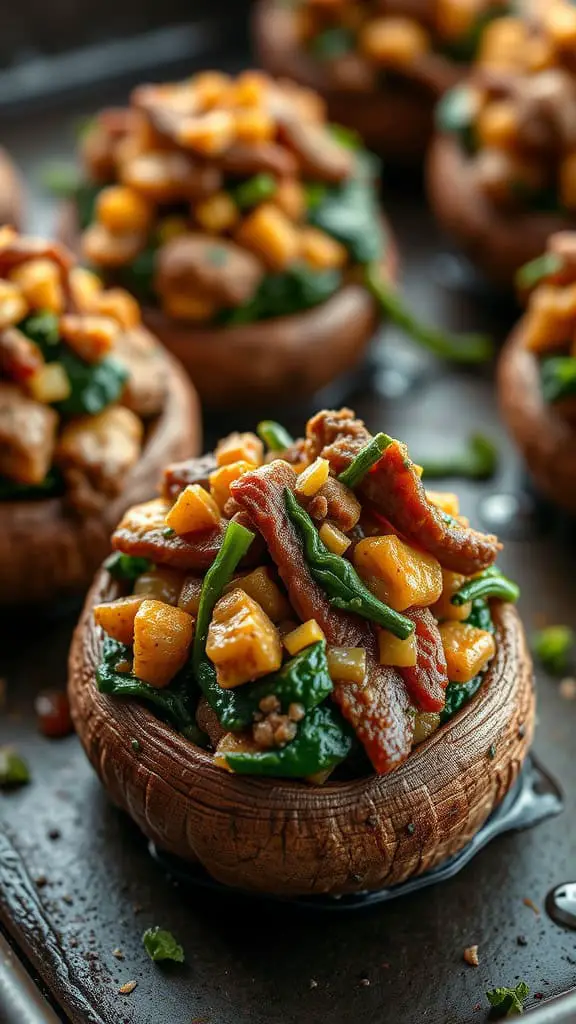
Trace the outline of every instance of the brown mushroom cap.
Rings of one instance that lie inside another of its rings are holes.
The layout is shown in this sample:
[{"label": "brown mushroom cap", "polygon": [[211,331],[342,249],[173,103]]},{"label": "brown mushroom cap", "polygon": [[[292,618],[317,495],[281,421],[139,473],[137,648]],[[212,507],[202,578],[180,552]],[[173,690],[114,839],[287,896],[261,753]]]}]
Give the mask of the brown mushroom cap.
[{"label": "brown mushroom cap", "polygon": [[432,143],[427,160],[427,183],[429,199],[435,215],[441,226],[454,240],[475,266],[493,283],[499,287],[509,289],[513,287],[515,274],[522,265],[545,252],[548,235],[575,225],[562,215],[537,212],[508,212],[500,210],[488,201],[476,182],[472,164],[455,139],[445,135],[438,135]]},{"label": "brown mushroom cap", "polygon": [[[227,408],[276,402],[297,402],[310,396],[357,364],[374,335],[381,318],[371,295],[361,285],[350,283],[341,288],[325,302],[307,311],[245,325],[215,328],[171,319],[160,308],[144,307],[142,313],[147,327],[188,370],[204,405],[213,408]],[[68,202],[61,207],[58,238],[75,252],[80,248],[76,213],[72,203]],[[389,279],[396,280],[398,271],[398,252],[388,224],[384,221],[388,245],[383,262],[383,271]]]},{"label": "brown mushroom cap", "polygon": [[[190,743],[137,702],[107,697],[98,692],[94,675],[101,656],[102,634],[93,623],[93,605],[119,595],[119,587],[101,570],[90,592],[72,643],[69,664],[69,693],[74,723],[86,752],[113,801],[128,812],[144,833],[162,849],[203,866],[219,882],[249,890],[289,895],[350,892],[383,888],[429,870],[465,846],[509,790],[517,776],[532,739],[535,708],[532,668],[521,623],[513,605],[497,604],[494,608],[498,650],[479,692],[456,717],[419,746],[402,766],[387,776],[371,776],[350,782],[329,782],[318,788],[303,783],[235,776],[215,766],[211,755]],[[138,753],[131,746],[134,739],[139,741]]]},{"label": "brown mushroom cap", "polygon": [[535,355],[524,347],[523,321],[519,322],[506,343],[501,355],[498,368],[498,388],[500,409],[509,431],[519,448],[538,489],[559,506],[572,513],[576,513],[576,425],[563,418],[554,407],[544,400],[540,384],[538,361]]},{"label": "brown mushroom cap", "polygon": [[89,585],[95,570],[110,550],[110,535],[126,508],[154,496],[163,469],[168,462],[188,457],[200,452],[201,428],[199,404],[196,394],[183,370],[175,360],[167,355],[168,367],[166,397],[163,411],[151,427],[139,460],[129,474],[122,493],[108,505],[104,515],[81,518],[68,509],[62,497],[35,501],[0,502],[0,606],[39,603],[83,592]]},{"label": "brown mushroom cap", "polygon": [[8,224],[18,229],[22,220],[23,196],[23,189],[19,173],[6,151],[0,147],[0,225]]},{"label": "brown mushroom cap", "polygon": [[359,133],[367,147],[383,155],[388,159],[404,163],[415,163],[424,154],[433,129],[433,112],[437,101],[444,92],[460,80],[464,69],[445,59],[432,60],[423,75],[411,76],[408,71],[404,78],[389,88],[346,90],[335,88],[322,64],[300,46],[294,28],[294,12],[276,0],[260,0],[255,5],[252,24],[256,50],[263,67],[274,76],[288,77],[318,92],[326,100],[330,120],[354,128]]}]

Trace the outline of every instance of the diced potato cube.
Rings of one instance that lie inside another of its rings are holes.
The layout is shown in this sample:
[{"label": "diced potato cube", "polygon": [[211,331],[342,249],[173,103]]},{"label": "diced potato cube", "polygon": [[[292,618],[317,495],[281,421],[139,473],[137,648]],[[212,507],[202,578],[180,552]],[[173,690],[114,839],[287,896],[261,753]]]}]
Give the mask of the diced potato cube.
[{"label": "diced potato cube", "polygon": [[229,101],[234,106],[254,107],[258,108],[262,106],[270,89],[270,78],[264,72],[256,70],[247,70],[238,75],[230,90]]},{"label": "diced potato cube", "polygon": [[135,233],[146,233],[149,229],[153,216],[153,208],[150,202],[141,195],[134,189],[124,185],[112,185],[101,190],[97,197],[96,204],[96,218],[112,235],[123,235]]},{"label": "diced potato cube", "polygon": [[29,305],[21,290],[15,283],[0,279],[0,330],[15,325],[26,316],[29,311]]},{"label": "diced potato cube", "polygon": [[270,571],[267,567],[262,566],[247,574],[237,577],[226,586],[225,593],[232,589],[241,589],[260,605],[271,621],[277,624],[288,618],[293,614],[292,609],[287,599],[275,581],[271,578]]},{"label": "diced potato cube", "polygon": [[233,432],[218,442],[215,452],[216,461],[219,467],[240,461],[251,463],[259,467],[263,462],[264,456],[264,447],[262,441],[252,432],[239,433]]},{"label": "diced potato cube", "polygon": [[217,310],[215,303],[210,299],[201,295],[188,292],[184,293],[174,292],[161,295],[162,308],[167,315],[177,320],[185,320],[195,322],[207,322],[212,320]]},{"label": "diced potato cube", "polygon": [[64,306],[64,296],[59,268],[51,259],[39,258],[21,263],[10,272],[9,277],[21,290],[31,309],[49,311],[57,314],[61,313]]},{"label": "diced potato cube", "polygon": [[283,642],[290,655],[293,656],[310,645],[325,639],[323,631],[314,619],[310,619],[296,628],[291,632],[283,636]]},{"label": "diced potato cube", "polygon": [[341,556],[347,550],[351,543],[351,539],[330,522],[324,521],[319,530],[320,539],[331,552]]},{"label": "diced potato cube", "polygon": [[300,239],[301,255],[308,264],[316,269],[337,269],[345,266],[348,260],[348,253],[346,247],[326,233],[314,227],[306,227],[301,230]]},{"label": "diced potato cube", "polygon": [[216,109],[198,116],[192,116],[184,119],[179,126],[177,133],[177,140],[183,147],[191,149],[203,155],[212,156],[223,153],[231,145],[235,138],[235,122],[232,114],[229,110]]},{"label": "diced potato cube", "polygon": [[69,285],[74,305],[81,313],[93,312],[96,298],[103,292],[103,285],[101,279],[94,273],[82,267],[73,267],[70,272],[69,277]]},{"label": "diced potato cube", "polygon": [[496,649],[494,637],[490,632],[479,629],[469,624],[451,621],[446,621],[439,627],[447,663],[449,680],[458,683],[467,683],[482,671],[493,657]]},{"label": "diced potato cube", "polygon": [[[167,604],[182,606],[179,600],[180,594],[186,578],[180,571],[166,567],[156,567],[142,574],[136,581],[134,587],[134,594],[143,596],[163,602]],[[185,607],[184,610],[192,614],[191,609]]]},{"label": "diced potato cube", "polygon": [[516,106],[512,100],[494,100],[483,107],[478,116],[476,123],[476,135],[480,145],[489,148],[514,148],[518,141],[519,127]]},{"label": "diced potato cube", "polygon": [[224,688],[231,688],[278,670],[282,662],[282,648],[279,633],[260,605],[240,589],[234,589],[217,602],[209,628],[206,649],[207,654],[215,666],[218,682]]},{"label": "diced potato cube", "polygon": [[116,600],[97,605],[94,609],[95,622],[111,637],[124,645],[131,646],[134,638],[134,623],[136,614],[145,598],[141,595],[134,594],[126,597],[122,597]]},{"label": "diced potato cube", "polygon": [[399,16],[376,18],[368,21],[359,33],[359,44],[361,52],[367,57],[383,66],[400,69],[408,67],[419,57],[431,49],[431,41],[429,35],[421,25],[413,19]]},{"label": "diced potato cube", "polygon": [[134,620],[134,656],[133,669],[134,675],[156,688],[165,688],[186,662],[194,633],[194,618],[180,609],[156,600],[146,599],[141,603]]},{"label": "diced potato cube", "polygon": [[521,66],[523,58],[523,50],[528,34],[527,28],[521,19],[511,16],[496,19],[485,26],[484,30],[481,36],[477,60],[478,66],[505,69],[510,69]]},{"label": "diced potato cube", "polygon": [[111,350],[119,334],[120,329],[117,322],[109,317],[85,315],[66,314],[60,317],[59,328],[61,337],[80,358],[89,363],[96,363],[101,361]]},{"label": "diced potato cube", "polygon": [[178,601],[178,606],[191,615],[196,616],[198,612],[203,584],[203,577],[192,575],[187,575],[184,580]]},{"label": "diced potato cube", "polygon": [[235,236],[237,242],[259,255],[272,270],[281,271],[297,259],[300,249],[300,238],[295,226],[279,207],[270,202],[259,205],[245,218]]},{"label": "diced potato cube", "polygon": [[329,672],[333,681],[347,681],[361,684],[364,680],[366,673],[366,650],[360,647],[350,648],[330,646],[327,649],[327,660]]},{"label": "diced potato cube", "polygon": [[178,496],[174,504],[166,516],[166,525],[180,535],[208,530],[217,526],[220,521],[220,511],[213,497],[200,484],[190,484]]},{"label": "diced potato cube", "polygon": [[138,326],[141,322],[141,314],[140,307],[136,299],[128,292],[121,288],[114,288],[101,292],[95,296],[93,302],[93,311],[98,315],[115,320],[124,330],[130,330]]},{"label": "diced potato cube", "polygon": [[442,574],[440,564],[433,556],[413,548],[395,535],[369,537],[360,541],[354,550],[354,563],[358,572],[369,588],[383,601],[399,612],[413,606],[425,607],[438,600],[442,592]]},{"label": "diced potato cube", "polygon": [[458,606],[451,603],[451,598],[459,591],[466,581],[466,577],[460,574],[444,569],[442,569],[443,589],[440,599],[432,606],[431,610],[437,619],[441,620],[448,619],[456,621],[462,621],[468,618],[472,610],[472,605],[470,601]]},{"label": "diced potato cube", "polygon": [[379,658],[380,664],[399,667],[414,667],[417,663],[417,641],[414,633],[405,639],[400,639],[386,629],[378,629]]},{"label": "diced potato cube", "polygon": [[235,131],[237,139],[246,143],[260,143],[269,141],[274,137],[276,128],[274,121],[266,110],[255,108],[244,108],[234,112]]},{"label": "diced potato cube", "polygon": [[318,456],[312,463],[299,474],[295,489],[297,494],[301,496],[308,497],[315,495],[326,482],[330,473],[330,464],[328,460]]},{"label": "diced potato cube", "polygon": [[422,742],[435,732],[440,727],[440,714],[435,712],[418,712],[415,717],[413,743],[416,745]]},{"label": "diced potato cube", "polygon": [[57,362],[53,362],[43,366],[27,380],[27,389],[33,398],[46,405],[66,400],[71,392],[71,386],[69,378],[63,365]]},{"label": "diced potato cube", "polygon": [[254,465],[250,462],[239,460],[239,461],[222,466],[210,474],[209,480],[210,492],[221,511],[230,497],[230,486],[232,482],[254,469]]},{"label": "diced potato cube", "polygon": [[532,352],[539,353],[549,351],[563,345],[574,332],[576,321],[576,283],[564,287],[547,284],[541,284],[532,295],[528,311],[523,323],[523,339],[525,347]]},{"label": "diced potato cube", "polygon": [[426,490],[426,496],[429,502],[437,507],[442,511],[450,516],[457,517],[460,511],[459,499],[457,494],[450,492],[443,492],[432,490]]},{"label": "diced potato cube", "polygon": [[226,192],[218,192],[199,203],[194,208],[194,216],[199,225],[207,232],[216,234],[232,230],[240,220],[240,211],[231,196]]},{"label": "diced potato cube", "polygon": [[277,189],[274,195],[274,203],[292,220],[297,222],[302,220],[306,211],[306,196],[302,185],[296,178],[284,178],[278,184]]},{"label": "diced potato cube", "polygon": [[208,109],[219,104],[229,95],[232,84],[232,80],[229,75],[218,71],[206,71],[195,75],[191,83],[194,95],[197,96],[201,105]]}]

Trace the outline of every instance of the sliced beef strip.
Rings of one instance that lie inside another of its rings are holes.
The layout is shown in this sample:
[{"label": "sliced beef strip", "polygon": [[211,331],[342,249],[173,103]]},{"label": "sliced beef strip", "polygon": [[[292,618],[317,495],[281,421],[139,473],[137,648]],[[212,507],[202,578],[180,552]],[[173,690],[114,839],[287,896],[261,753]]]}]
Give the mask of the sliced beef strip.
[{"label": "sliced beef strip", "polygon": [[160,498],[141,505],[134,506],[126,512],[112,536],[112,547],[126,554],[150,559],[153,563],[191,571],[206,570],[213,562],[220,548],[226,527],[226,521],[222,520],[214,529],[181,537],[175,534],[166,534],[165,517],[171,506],[170,502]]},{"label": "sliced beef strip", "polygon": [[428,608],[418,608],[414,607],[402,613],[414,622],[417,647],[417,664],[413,667],[399,669],[411,699],[419,710],[426,712],[439,712],[445,707],[445,691],[449,681],[446,660],[437,622]]},{"label": "sliced beef strip", "polygon": [[223,154],[219,158],[219,167],[225,175],[244,177],[255,175],[261,173],[269,173],[279,177],[291,177],[297,175],[298,165],[295,156],[284,147],[272,142],[248,143],[236,142]]},{"label": "sliced beef strip", "polygon": [[0,475],[24,485],[37,485],[42,483],[52,465],[58,424],[58,416],[54,409],[29,398],[15,385],[0,382]]},{"label": "sliced beef strip", "polygon": [[218,468],[215,456],[212,452],[204,455],[171,464],[164,471],[161,493],[164,498],[174,501],[184,488],[191,484],[199,484],[207,490],[209,489],[209,475]]},{"label": "sliced beef strip", "polygon": [[253,297],[265,273],[264,264],[252,253],[231,241],[199,234],[190,233],[173,239],[160,248],[157,258],[156,286],[160,294],[184,294],[189,290],[195,292],[200,291],[204,297],[220,306],[234,306],[242,305]]},{"label": "sliced beef strip", "polygon": [[404,683],[395,669],[381,666],[377,659],[375,634],[367,621],[332,607],[326,595],[313,579],[309,571],[299,539],[286,511],[284,493],[286,488],[294,489],[297,477],[293,469],[285,462],[278,460],[246,474],[231,485],[232,496],[243,507],[262,536],[287,590],[291,604],[303,622],[313,617],[322,629],[328,642],[335,645],[365,647],[367,655],[367,675],[363,684],[336,681],[333,695],[344,716],[351,724],[377,772],[384,774],[399,765],[410,753],[413,735],[413,717],[410,712],[410,704]]},{"label": "sliced beef strip", "polygon": [[352,150],[346,148],[331,135],[326,125],[303,120],[292,117],[285,117],[280,123],[280,135],[282,140],[296,156],[303,177],[332,184],[336,184],[350,177],[354,169],[354,156]]},{"label": "sliced beef strip", "polygon": [[80,513],[84,515],[103,510],[111,499],[117,496],[124,488],[127,475],[139,459],[142,447],[143,427],[141,420],[129,409],[114,405],[95,416],[88,416],[73,420],[64,426],[56,447],[55,462],[62,470],[67,486],[67,496],[70,504]]},{"label": "sliced beef strip", "polygon": [[[359,493],[377,509],[405,539],[433,555],[444,568],[471,576],[493,564],[502,546],[495,536],[480,533],[457,522],[428,501],[425,490],[408,457],[404,446],[397,442],[387,448],[378,462],[358,486]],[[354,418],[350,409],[338,412],[324,411],[316,415],[308,424],[307,441],[311,457],[319,454],[330,461],[331,467],[337,475],[347,468],[371,437],[363,422]]]},{"label": "sliced beef strip", "polygon": [[73,263],[72,254],[61,244],[32,236],[10,235],[7,228],[2,230],[7,233],[0,235],[0,277],[6,277],[11,270],[28,260],[41,258],[53,261],[66,276]]}]

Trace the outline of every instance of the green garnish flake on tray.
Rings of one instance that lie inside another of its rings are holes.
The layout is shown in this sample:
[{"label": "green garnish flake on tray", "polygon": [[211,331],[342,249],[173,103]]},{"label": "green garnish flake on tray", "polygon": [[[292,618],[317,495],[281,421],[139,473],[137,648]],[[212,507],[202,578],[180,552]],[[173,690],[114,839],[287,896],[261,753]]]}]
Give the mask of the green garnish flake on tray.
[{"label": "green garnish flake on tray", "polygon": [[0,747],[0,787],[5,788],[9,788],[15,786],[24,785],[30,782],[30,772],[26,761],[13,747]]},{"label": "green garnish flake on tray", "polygon": [[183,947],[178,943],[170,931],[165,930],[158,927],[153,927],[147,929],[143,934],[142,939],[142,943],[150,959],[155,962],[170,961],[178,963],[183,963],[185,959]]},{"label": "green garnish flake on tray", "polygon": [[532,633],[532,650],[535,656],[544,668],[553,675],[562,675],[569,669],[571,656],[575,645],[576,635],[573,629],[566,625],[553,625]]},{"label": "green garnish flake on tray", "polygon": [[499,1017],[510,1017],[524,1013],[524,1003],[528,997],[530,992],[529,986],[524,981],[520,981],[514,988],[504,987],[498,987],[492,990],[487,991],[486,995],[495,1015]]}]

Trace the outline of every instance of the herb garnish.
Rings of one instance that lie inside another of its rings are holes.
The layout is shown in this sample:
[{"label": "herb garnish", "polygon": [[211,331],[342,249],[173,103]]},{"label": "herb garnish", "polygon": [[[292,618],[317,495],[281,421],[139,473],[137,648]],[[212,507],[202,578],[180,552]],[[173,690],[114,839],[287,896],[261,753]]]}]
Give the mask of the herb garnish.
[{"label": "herb garnish", "polygon": [[27,784],[30,780],[30,774],[28,766],[26,762],[17,751],[9,747],[0,747],[0,787],[8,787]]},{"label": "herb garnish", "polygon": [[506,1017],[522,1014],[524,1011],[524,1003],[529,994],[530,990],[526,982],[520,981],[514,988],[500,987],[494,989],[486,992],[486,996],[497,1016]]},{"label": "herb garnish", "polygon": [[142,937],[142,943],[151,960],[155,962],[170,960],[179,963],[183,963],[185,958],[183,948],[176,940],[171,932],[157,927],[146,929]]}]

